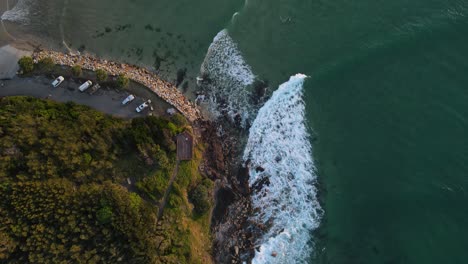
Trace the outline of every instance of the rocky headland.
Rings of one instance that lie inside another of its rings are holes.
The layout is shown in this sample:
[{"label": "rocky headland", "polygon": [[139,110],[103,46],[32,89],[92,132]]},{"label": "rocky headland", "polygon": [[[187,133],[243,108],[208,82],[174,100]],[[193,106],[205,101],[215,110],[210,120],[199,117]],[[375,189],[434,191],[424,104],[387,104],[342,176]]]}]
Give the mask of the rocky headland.
[{"label": "rocky headland", "polygon": [[205,147],[203,155],[203,160],[199,168],[201,173],[215,182],[214,196],[215,206],[212,213],[211,228],[213,243],[212,255],[216,263],[235,263],[250,262],[254,253],[255,232],[251,227],[256,225],[248,220],[252,212],[248,181],[248,171],[240,164],[239,156],[242,151],[243,144],[240,139],[245,137],[245,130],[226,124],[222,121],[212,121],[204,119],[196,104],[192,103],[179,91],[175,85],[161,79],[155,74],[144,68],[133,65],[106,60],[87,54],[68,54],[50,50],[36,49],[31,55],[35,63],[45,58],[51,58],[55,64],[70,67],[77,65],[86,70],[95,71],[99,69],[105,70],[109,75],[117,76],[123,74],[132,80],[145,86],[183,114],[192,124],[197,141],[204,142]]}]

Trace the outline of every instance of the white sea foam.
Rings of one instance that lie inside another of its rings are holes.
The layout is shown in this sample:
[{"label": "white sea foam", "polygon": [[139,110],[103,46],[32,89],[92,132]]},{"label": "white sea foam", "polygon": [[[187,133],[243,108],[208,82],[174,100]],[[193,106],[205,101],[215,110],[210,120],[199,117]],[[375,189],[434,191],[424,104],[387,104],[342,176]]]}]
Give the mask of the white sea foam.
[{"label": "white sea foam", "polygon": [[15,6],[12,8],[10,5],[10,10],[8,10],[2,14],[1,19],[2,20],[8,21],[25,24],[29,23],[29,20],[30,8],[34,1],[35,0],[19,0]]},{"label": "white sea foam", "polygon": [[306,76],[301,74],[297,74],[281,85],[278,89],[260,110],[250,129],[250,134],[243,157],[245,162],[249,161],[250,184],[251,188],[261,182],[268,181],[262,188],[252,195],[253,207],[259,209],[257,213],[252,216],[253,220],[271,227],[263,236],[259,243],[261,251],[256,252],[252,263],[305,263],[312,250],[311,239],[311,231],[318,227],[322,212],[317,196],[315,185],[316,177],[316,172],[312,157],[312,148],[305,123],[305,106],[302,97],[303,84]]},{"label": "white sea foam", "polygon": [[237,45],[229,35],[226,28],[217,34],[209,48],[201,67],[201,71],[202,75],[207,75],[210,79],[211,83],[205,87],[208,91],[208,97],[212,111],[220,111],[227,114],[233,118],[238,115],[241,116],[243,123],[246,122],[251,112],[250,91],[245,88],[254,82],[255,77],[250,67],[245,61],[238,49]]}]

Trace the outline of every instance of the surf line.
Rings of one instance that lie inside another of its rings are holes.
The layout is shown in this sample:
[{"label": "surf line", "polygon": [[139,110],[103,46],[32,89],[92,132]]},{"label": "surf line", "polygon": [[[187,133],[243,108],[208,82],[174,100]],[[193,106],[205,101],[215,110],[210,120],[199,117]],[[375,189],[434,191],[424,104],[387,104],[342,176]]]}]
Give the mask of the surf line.
[{"label": "surf line", "polygon": [[305,103],[303,99],[304,82],[308,77],[303,74],[296,74],[280,86],[260,110],[250,129],[248,141],[245,148],[243,159],[249,171],[249,184],[252,190],[252,205],[255,213],[249,217],[257,224],[262,235],[255,243],[257,248],[251,263],[255,264],[278,263],[307,263],[308,258],[315,248],[310,232],[319,227],[323,212],[318,199],[316,185],[318,176],[313,157],[313,151],[305,119]]},{"label": "surf line", "polygon": [[[64,2],[64,6],[63,7],[60,21],[59,26],[59,28],[61,36],[62,42],[64,46],[68,51],[70,53],[72,53],[72,49],[66,44],[65,39],[63,24],[64,19],[66,14],[66,11],[69,0],[65,0]],[[77,51],[78,53],[79,55],[79,51]]]},{"label": "surf line", "polygon": [[[11,35],[7,30],[5,25],[3,19],[2,20],[0,16],[0,22],[4,31],[8,37],[12,39],[14,41],[16,41],[16,38]],[[6,0],[6,11],[9,11],[10,10],[9,5],[9,0]]]}]

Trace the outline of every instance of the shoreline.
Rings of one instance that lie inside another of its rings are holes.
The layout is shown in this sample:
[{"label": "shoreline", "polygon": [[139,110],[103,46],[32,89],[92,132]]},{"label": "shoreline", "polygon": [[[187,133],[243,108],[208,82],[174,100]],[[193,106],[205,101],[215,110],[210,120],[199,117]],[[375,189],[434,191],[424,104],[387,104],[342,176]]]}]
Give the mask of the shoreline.
[{"label": "shoreline", "polygon": [[[225,124],[226,120],[210,120],[203,117],[201,109],[196,105],[192,103],[179,91],[175,85],[164,80],[143,66],[137,66],[117,61],[107,60],[96,55],[88,53],[82,54],[67,54],[66,51],[58,48],[44,46],[28,38],[7,42],[12,46],[22,50],[30,51],[35,62],[45,57],[51,57],[55,64],[68,67],[79,65],[85,70],[95,71],[100,68],[108,72],[109,76],[114,75],[124,74],[132,81],[144,86],[149,92],[153,93],[167,103],[175,108],[190,121],[199,139],[206,144],[207,148],[203,153],[204,159],[203,163],[199,170],[208,178],[212,179],[215,184],[213,191],[213,206],[210,219],[210,225],[211,245],[213,249],[211,256],[214,261],[234,263],[251,263],[254,253],[254,235],[249,230],[250,223],[248,218],[251,213],[250,196],[246,181],[248,177],[242,169],[238,159],[243,144],[238,137],[243,137],[244,130],[237,127]],[[226,130],[220,136],[219,129]]]},{"label": "shoreline", "polygon": [[94,71],[98,69],[103,69],[110,75],[116,76],[122,74],[126,75],[130,79],[135,82],[142,84],[153,92],[166,102],[174,107],[192,123],[197,121],[203,119],[201,112],[196,105],[188,100],[175,86],[168,82],[163,80],[144,68],[124,63],[120,63],[103,59],[90,55],[67,54],[49,50],[37,50],[32,53],[32,57],[35,63],[44,58],[50,57],[56,65],[73,67],[75,65],[79,65],[84,69]]}]

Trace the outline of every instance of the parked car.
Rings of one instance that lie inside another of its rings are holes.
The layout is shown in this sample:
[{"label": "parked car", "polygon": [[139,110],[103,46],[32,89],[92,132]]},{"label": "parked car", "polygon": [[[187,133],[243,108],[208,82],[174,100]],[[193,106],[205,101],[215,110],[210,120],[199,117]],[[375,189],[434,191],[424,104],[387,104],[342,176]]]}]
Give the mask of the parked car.
[{"label": "parked car", "polygon": [[135,96],[131,94],[129,95],[122,101],[122,105],[125,105],[129,103],[135,99]]},{"label": "parked car", "polygon": [[149,105],[151,102],[151,100],[147,100],[149,101],[143,103],[136,108],[136,112],[140,113],[142,111],[146,108],[150,106]]},{"label": "parked car", "polygon": [[53,88],[54,87],[57,87],[64,81],[64,77],[63,76],[59,76],[59,77],[55,79],[52,83]]},{"label": "parked car", "polygon": [[92,85],[92,82],[89,80],[87,81],[81,85],[78,89],[82,92],[83,92],[87,89]]},{"label": "parked car", "polygon": [[92,87],[91,88],[90,94],[93,95],[95,93],[101,88],[99,84],[96,84]]}]

